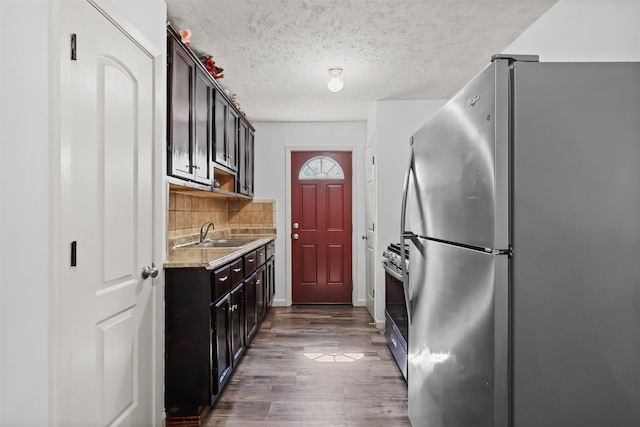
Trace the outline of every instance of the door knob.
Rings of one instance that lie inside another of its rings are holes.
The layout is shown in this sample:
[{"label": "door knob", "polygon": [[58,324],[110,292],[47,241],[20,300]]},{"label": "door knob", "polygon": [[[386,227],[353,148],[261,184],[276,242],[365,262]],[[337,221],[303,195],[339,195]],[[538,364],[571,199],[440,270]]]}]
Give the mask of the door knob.
[{"label": "door knob", "polygon": [[296,233],[295,232],[292,236],[292,237],[294,240],[298,240],[299,239],[299,235]]},{"label": "door knob", "polygon": [[361,237],[364,241],[365,239],[366,241],[367,237],[366,235],[362,235]]},{"label": "door knob", "polygon": [[296,221],[294,224],[293,222],[293,227],[294,229],[298,229],[299,227],[299,225]]},{"label": "door knob", "polygon": [[153,265],[143,267],[142,272],[141,274],[143,279],[146,279],[150,277],[155,278],[158,274],[158,270],[154,263],[151,264]]}]

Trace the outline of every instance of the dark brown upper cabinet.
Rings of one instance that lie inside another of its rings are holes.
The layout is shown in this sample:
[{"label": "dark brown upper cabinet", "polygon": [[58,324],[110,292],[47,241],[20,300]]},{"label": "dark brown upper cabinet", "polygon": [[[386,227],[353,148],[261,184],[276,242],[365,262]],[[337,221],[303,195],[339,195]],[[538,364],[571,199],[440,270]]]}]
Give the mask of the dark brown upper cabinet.
[{"label": "dark brown upper cabinet", "polygon": [[249,198],[253,197],[253,149],[254,129],[232,102],[189,47],[183,44],[177,33],[170,25],[167,30],[167,114],[167,174],[171,183],[201,190],[215,192],[224,196]]},{"label": "dark brown upper cabinet", "polygon": [[168,171],[169,175],[207,185],[212,185],[212,171],[210,166],[211,134],[211,102],[213,90],[213,85],[203,71],[197,67],[195,61],[178,40],[168,37],[168,146]]},{"label": "dark brown upper cabinet", "polygon": [[252,129],[245,123],[241,121],[239,132],[239,154],[238,177],[238,185],[237,192],[246,196],[253,197],[253,181],[254,159],[254,134]]}]

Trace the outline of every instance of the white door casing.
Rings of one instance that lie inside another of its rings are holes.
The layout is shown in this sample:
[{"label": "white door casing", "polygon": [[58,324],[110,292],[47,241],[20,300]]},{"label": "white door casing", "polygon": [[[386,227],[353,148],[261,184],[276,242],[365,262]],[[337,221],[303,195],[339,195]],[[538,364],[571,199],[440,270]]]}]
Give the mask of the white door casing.
[{"label": "white door casing", "polygon": [[376,288],[375,267],[376,235],[375,231],[376,213],[376,201],[375,162],[376,140],[374,134],[369,140],[365,150],[365,176],[366,180],[365,203],[365,237],[366,289],[366,306],[373,319],[377,319],[375,311]]},{"label": "white door casing", "polygon": [[[60,2],[60,125],[59,237],[56,241],[59,258],[57,339],[51,345],[57,367],[54,376],[54,423],[63,426],[141,426],[157,424],[157,348],[158,326],[152,278],[142,279],[141,269],[152,265],[154,252],[153,145],[157,115],[154,84],[157,62],[149,51],[93,2]],[[72,52],[72,35],[75,35],[75,58]],[[75,241],[75,267],[71,243]]]}]

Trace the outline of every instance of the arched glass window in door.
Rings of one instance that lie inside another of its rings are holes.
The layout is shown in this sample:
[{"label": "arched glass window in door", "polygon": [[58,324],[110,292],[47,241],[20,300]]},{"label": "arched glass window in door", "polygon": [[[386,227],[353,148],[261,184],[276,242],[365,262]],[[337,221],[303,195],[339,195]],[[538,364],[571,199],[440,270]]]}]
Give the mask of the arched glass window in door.
[{"label": "arched glass window in door", "polygon": [[343,170],[337,162],[331,158],[326,156],[317,156],[306,161],[299,171],[298,179],[302,180],[321,179],[331,179],[340,180],[345,178]]}]

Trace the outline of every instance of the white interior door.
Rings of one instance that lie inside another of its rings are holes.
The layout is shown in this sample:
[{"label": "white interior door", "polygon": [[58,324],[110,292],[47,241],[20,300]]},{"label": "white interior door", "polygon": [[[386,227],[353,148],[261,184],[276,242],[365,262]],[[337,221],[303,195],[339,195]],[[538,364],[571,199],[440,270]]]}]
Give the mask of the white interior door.
[{"label": "white interior door", "polygon": [[375,250],[376,245],[375,238],[376,197],[375,180],[375,151],[376,147],[375,134],[370,139],[365,150],[366,164],[366,176],[365,211],[366,233],[364,237],[366,243],[365,247],[366,257],[366,306],[375,322],[376,319],[375,306],[375,261],[376,263]]},{"label": "white interior door", "polygon": [[155,329],[152,286],[152,278],[143,279],[141,270],[152,265],[153,247],[153,180],[154,68],[152,56],[95,6],[87,1],[61,2],[61,118],[60,122],[61,204],[60,250],[62,262],[60,269],[60,340],[57,344],[61,371],[56,388],[61,392],[58,418],[62,426],[152,426],[155,411],[154,354],[153,350]]}]

